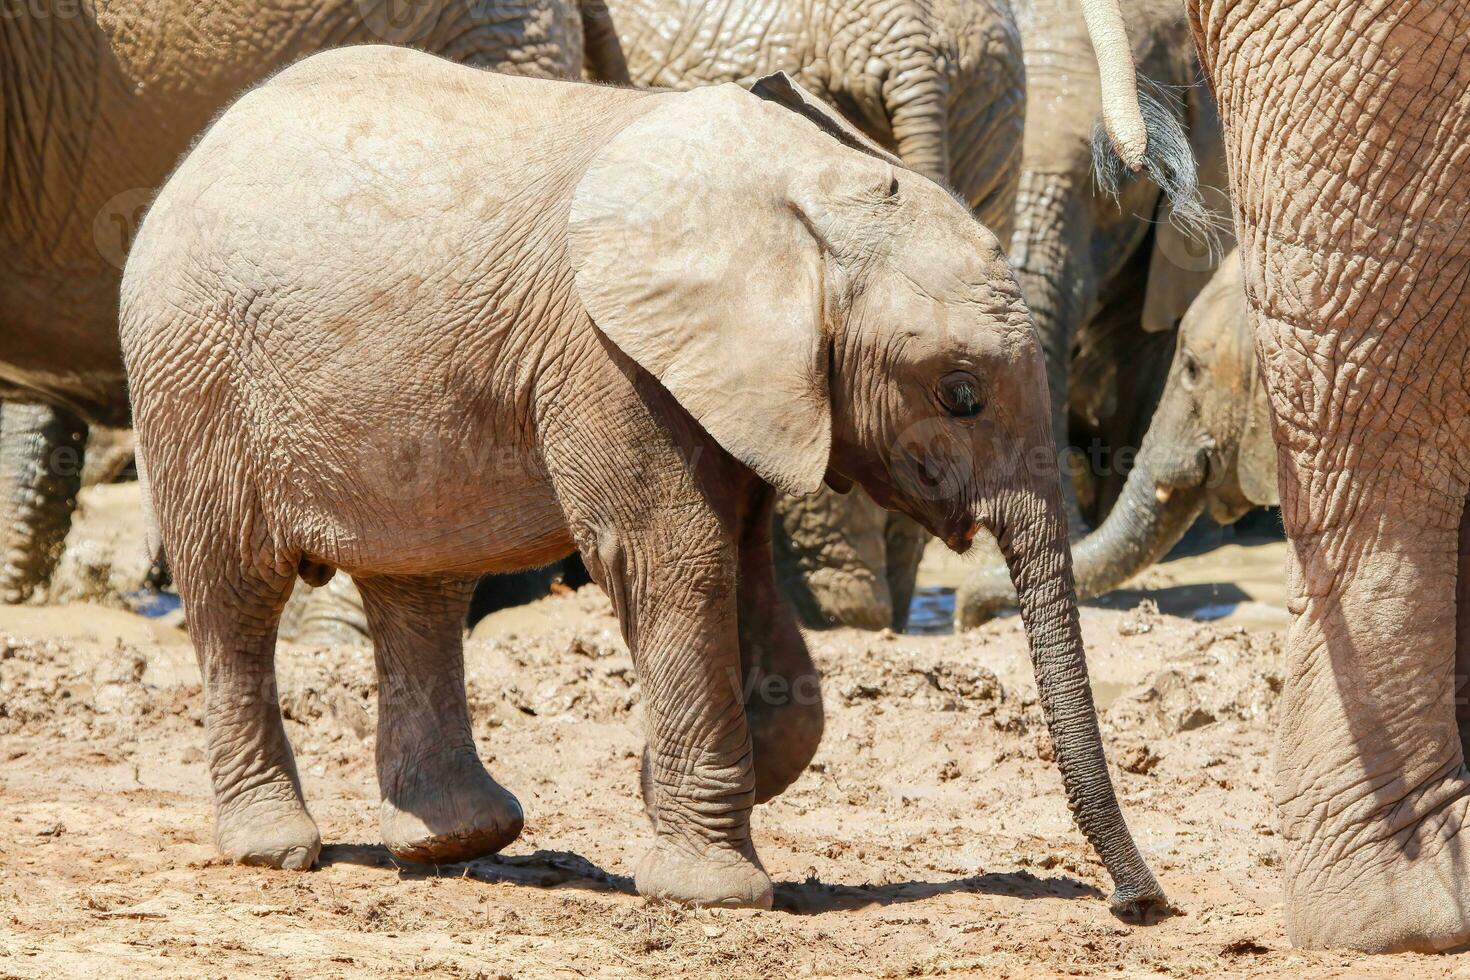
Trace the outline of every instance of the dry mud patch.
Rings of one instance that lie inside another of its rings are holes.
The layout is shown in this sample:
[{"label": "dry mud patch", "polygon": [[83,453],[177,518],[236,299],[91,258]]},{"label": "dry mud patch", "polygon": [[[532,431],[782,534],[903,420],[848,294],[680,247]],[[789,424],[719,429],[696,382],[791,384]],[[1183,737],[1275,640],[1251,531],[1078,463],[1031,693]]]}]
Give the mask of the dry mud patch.
[{"label": "dry mud patch", "polygon": [[299,875],[226,865],[212,849],[198,676],[184,635],[115,610],[82,605],[0,613],[0,976],[166,975],[255,976],[929,976],[1288,976],[1451,975],[1455,957],[1364,957],[1291,951],[1281,929],[1277,848],[1268,796],[1270,712],[1279,683],[1279,634],[1175,619],[1152,610],[1083,610],[1083,624],[1117,783],[1135,835],[1182,913],[1152,926],[1127,926],[1106,911],[1107,878],[1071,822],[1034,698],[1023,633],[1013,618],[961,637],[900,637],[839,631],[810,638],[824,678],[828,733],[811,769],[781,798],[756,810],[753,832],[778,889],[774,912],[716,912],[646,905],[632,893],[630,873],[650,839],[637,795],[638,686],[604,597],[590,588],[495,616],[479,625],[467,647],[467,676],[477,741],[488,766],[524,802],[527,833],[500,857],[434,869],[396,864],[377,842],[372,652],[357,648],[281,648],[282,703],[310,805],[326,843],[319,869]]}]

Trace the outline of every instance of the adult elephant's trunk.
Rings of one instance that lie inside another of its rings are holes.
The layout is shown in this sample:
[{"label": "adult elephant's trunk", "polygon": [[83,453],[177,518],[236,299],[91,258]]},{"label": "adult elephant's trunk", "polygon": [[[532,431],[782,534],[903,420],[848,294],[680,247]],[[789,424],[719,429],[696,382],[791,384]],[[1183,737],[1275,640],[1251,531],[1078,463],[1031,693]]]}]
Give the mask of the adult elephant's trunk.
[{"label": "adult elephant's trunk", "polygon": [[620,85],[630,85],[631,81],[625,56],[609,10],[604,0],[581,0],[579,4],[584,36],[584,72],[591,80]]},{"label": "adult elephant's trunk", "polygon": [[[1145,449],[1130,472],[1121,494],[1100,528],[1077,544],[1073,556],[1078,600],[1090,599],[1111,591],[1159,560],[1184,535],[1204,509],[1207,497],[1203,487],[1162,488],[1157,484],[1150,466],[1146,439]],[[1001,610],[1017,606],[1017,593],[1004,569],[996,566],[980,568],[968,577],[956,598],[956,625],[962,629],[974,628],[989,620]]]},{"label": "adult elephant's trunk", "polygon": [[[1088,247],[1076,216],[1087,211],[1087,193],[1079,193],[1074,175],[1061,172],[1041,172],[1029,169],[1022,173],[1017,198],[1017,223],[1011,243],[1011,261],[1040,339],[1046,365],[1052,438],[1056,447],[1068,446],[1068,421],[1069,375],[1072,340],[1091,303],[1092,281],[1081,261]],[[1071,534],[1078,536],[1086,531],[1086,524],[1077,505],[1069,471],[1064,466],[1062,483],[1064,510]]]},{"label": "adult elephant's trunk", "polygon": [[1060,494],[1054,480],[1046,494],[1022,490],[1002,510],[998,539],[1017,592],[1030,647],[1039,695],[1074,818],[1106,866],[1116,886],[1111,905],[1118,913],[1139,913],[1166,901],[1161,888],[1134,844],[1116,798],[1107,767],[1090,686],[1080,630],[1066,524],[1062,514]]},{"label": "adult elephant's trunk", "polygon": [[1135,65],[1118,0],[1078,0],[1097,59],[1100,80],[1103,122],[1114,151],[1130,170],[1137,172],[1144,168],[1148,142],[1148,134],[1139,104]]},{"label": "adult elephant's trunk", "polygon": [[87,431],[87,423],[70,411],[45,405],[9,403],[0,408],[0,602],[17,603],[27,600],[38,586],[47,584],[59,560],[81,482]]},{"label": "adult elephant's trunk", "polygon": [[949,155],[946,82],[938,72],[935,59],[920,50],[912,65],[905,65],[894,81],[885,89],[884,100],[891,119],[896,153],[908,166],[943,186],[950,186],[951,180]]}]

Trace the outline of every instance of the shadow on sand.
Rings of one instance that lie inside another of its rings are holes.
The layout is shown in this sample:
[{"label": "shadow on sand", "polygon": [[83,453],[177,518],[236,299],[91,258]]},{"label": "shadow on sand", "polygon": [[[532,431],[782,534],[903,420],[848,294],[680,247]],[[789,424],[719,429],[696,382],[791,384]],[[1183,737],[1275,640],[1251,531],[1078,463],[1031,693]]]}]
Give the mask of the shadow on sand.
[{"label": "shadow on sand", "polygon": [[[1027,899],[1050,898],[1103,900],[1105,896],[1095,887],[1063,874],[1041,878],[1025,870],[994,872],[936,882],[912,881],[860,886],[826,883],[812,877],[800,882],[778,882],[775,886],[775,910],[804,915],[919,902],[949,894],[976,893]],[[491,883],[512,883],[541,888],[573,887],[590,891],[636,895],[632,877],[611,873],[573,852],[540,850],[528,855],[487,857],[464,863],[430,866],[398,862],[383,845],[336,844],[323,847],[318,863],[320,867],[345,864],[396,870],[398,877],[405,880],[438,877],[468,878]]]}]

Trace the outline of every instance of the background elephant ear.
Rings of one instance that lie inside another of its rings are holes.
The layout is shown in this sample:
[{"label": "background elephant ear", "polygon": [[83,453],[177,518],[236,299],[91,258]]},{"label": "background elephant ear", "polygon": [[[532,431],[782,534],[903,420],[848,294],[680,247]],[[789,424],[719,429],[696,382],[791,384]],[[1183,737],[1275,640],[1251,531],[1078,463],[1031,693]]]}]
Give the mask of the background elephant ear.
[{"label": "background elephant ear", "polygon": [[652,109],[622,130],[595,155],[574,193],[569,222],[569,256],[581,302],[605,336],[655,378],[725,450],[777,488],[800,495],[817,491],[826,472],[831,443],[821,250],[787,193],[797,171],[818,169],[836,147],[817,131],[734,84],[648,97]]},{"label": "background elephant ear", "polygon": [[1256,352],[1254,315],[1247,305],[1241,258],[1237,249],[1225,256],[1215,279],[1208,288],[1212,290],[1226,290],[1225,328],[1239,331],[1236,344],[1247,366],[1244,372],[1247,405],[1236,465],[1237,483],[1247,499],[1259,506],[1275,506],[1280,504],[1277,465],[1277,449],[1272,436],[1270,402]]},{"label": "background elephant ear", "polygon": [[808,119],[822,131],[845,145],[880,159],[895,167],[904,168],[903,162],[853,126],[834,109],[817,99],[798,84],[783,70],[760,78],[750,86],[750,92],[763,100],[779,105]]},{"label": "background elephant ear", "polygon": [[1277,465],[1277,449],[1272,436],[1269,399],[1264,381],[1257,368],[1251,372],[1248,412],[1237,458],[1237,481],[1244,496],[1257,506],[1276,506],[1280,504]]},{"label": "background elephant ear", "polygon": [[1197,232],[1172,221],[1168,202],[1161,196],[1154,215],[1154,235],[1141,322],[1145,332],[1161,332],[1175,329],[1195,297],[1218,268],[1222,257],[1236,245],[1229,217],[1228,176],[1225,163],[1223,131],[1212,94],[1202,81],[1196,81],[1187,92],[1186,121],[1191,149],[1197,164],[1198,184],[1205,206],[1215,212],[1214,241],[1202,241]]}]

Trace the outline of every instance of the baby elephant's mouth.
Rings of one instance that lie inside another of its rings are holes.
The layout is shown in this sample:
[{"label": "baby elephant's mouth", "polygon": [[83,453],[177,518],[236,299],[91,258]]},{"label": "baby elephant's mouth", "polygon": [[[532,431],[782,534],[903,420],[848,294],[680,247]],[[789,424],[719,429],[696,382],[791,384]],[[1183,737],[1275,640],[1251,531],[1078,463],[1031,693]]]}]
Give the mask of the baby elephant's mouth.
[{"label": "baby elephant's mouth", "polygon": [[1219,483],[1217,476],[1222,469],[1212,450],[1205,448],[1191,455],[1184,461],[1176,462],[1174,466],[1154,472],[1155,496],[1160,505],[1167,504],[1176,491],[1195,491],[1211,487]]},{"label": "baby elephant's mouth", "polygon": [[968,551],[981,528],[979,521],[970,520],[960,525],[942,538],[947,546],[957,554],[963,554]]}]

